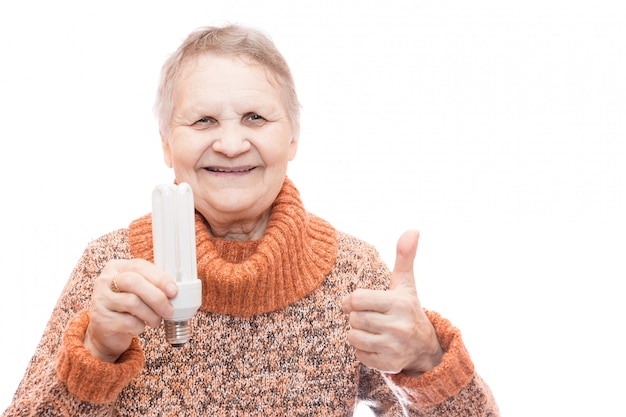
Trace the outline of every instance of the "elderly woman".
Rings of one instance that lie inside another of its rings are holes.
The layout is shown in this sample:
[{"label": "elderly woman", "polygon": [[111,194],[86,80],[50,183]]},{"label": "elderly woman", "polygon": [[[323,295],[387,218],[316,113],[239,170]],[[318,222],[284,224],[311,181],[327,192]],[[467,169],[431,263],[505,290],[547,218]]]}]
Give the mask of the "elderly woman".
[{"label": "elderly woman", "polygon": [[399,239],[395,269],[390,272],[372,246],[338,230],[304,209],[295,185],[286,177],[287,166],[297,152],[299,129],[299,105],[288,66],[269,38],[258,31],[237,26],[205,28],[192,33],[164,65],[156,106],[166,164],[172,169],[177,183],[190,183],[195,201],[198,275],[203,284],[202,305],[193,319],[193,338],[178,350],[167,343],[160,325],[174,311],[170,301],[178,292],[172,278],[152,263],[151,216],[147,215],[90,243],[76,266],[58,302],[26,374],[4,416],[203,416],[260,415],[345,416],[353,413],[358,402],[366,401],[376,415],[463,416],[495,416],[499,413],[488,387],[477,375],[459,333],[445,318],[421,308],[414,283],[412,265],[417,246],[418,232],[408,231]]}]

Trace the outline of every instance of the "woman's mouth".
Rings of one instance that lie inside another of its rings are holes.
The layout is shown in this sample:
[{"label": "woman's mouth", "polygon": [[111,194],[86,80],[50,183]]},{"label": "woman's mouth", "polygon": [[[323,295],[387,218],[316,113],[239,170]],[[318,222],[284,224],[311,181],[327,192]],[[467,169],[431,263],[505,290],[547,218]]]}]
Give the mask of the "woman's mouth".
[{"label": "woman's mouth", "polygon": [[231,174],[240,174],[249,172],[255,169],[257,167],[250,167],[234,168],[212,167],[207,167],[206,170],[210,172],[220,173]]}]

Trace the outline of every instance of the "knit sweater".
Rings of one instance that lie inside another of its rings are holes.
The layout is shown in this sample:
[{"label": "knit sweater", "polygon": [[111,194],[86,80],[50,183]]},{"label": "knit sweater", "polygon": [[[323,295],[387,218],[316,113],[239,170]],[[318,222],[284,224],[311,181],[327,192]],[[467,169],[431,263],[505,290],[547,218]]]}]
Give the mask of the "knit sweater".
[{"label": "knit sweater", "polygon": [[55,308],[36,351],[4,417],[29,416],[351,416],[358,402],[365,401],[378,416],[499,416],[499,412],[488,387],[475,372],[458,330],[438,314],[426,311],[444,351],[441,364],[419,377],[384,374],[360,364],[346,340],[349,323],[341,308],[341,299],[357,288],[387,289],[390,272],[372,246],[354,237],[334,230],[327,222],[305,211],[294,185],[287,179],[274,205],[264,237],[257,241],[236,242],[213,238],[203,217],[196,215],[198,274],[203,284],[203,304],[192,320],[193,338],[181,348],[173,348],[166,342],[162,328],[146,329],[115,363],[102,362],[91,356],[82,341],[89,321],[88,311],[94,280],[110,259],[152,258],[150,215],[135,220],[128,228],[114,231],[90,243],[75,268]]}]

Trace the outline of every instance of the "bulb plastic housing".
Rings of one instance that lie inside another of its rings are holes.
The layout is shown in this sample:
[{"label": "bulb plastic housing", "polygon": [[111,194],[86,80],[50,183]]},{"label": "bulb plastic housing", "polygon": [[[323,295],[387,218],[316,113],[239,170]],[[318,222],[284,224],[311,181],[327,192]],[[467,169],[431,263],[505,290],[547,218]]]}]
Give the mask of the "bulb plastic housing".
[{"label": "bulb plastic housing", "polygon": [[191,338],[191,319],[200,307],[202,299],[202,287],[201,282],[197,277],[195,229],[193,195],[190,185],[182,183],[178,185],[170,184],[156,185],[152,195],[152,222],[154,257],[154,262],[156,266],[162,269],[175,279],[178,290],[177,296],[170,301],[174,307],[174,314],[163,322],[168,342],[174,347],[181,347]]}]

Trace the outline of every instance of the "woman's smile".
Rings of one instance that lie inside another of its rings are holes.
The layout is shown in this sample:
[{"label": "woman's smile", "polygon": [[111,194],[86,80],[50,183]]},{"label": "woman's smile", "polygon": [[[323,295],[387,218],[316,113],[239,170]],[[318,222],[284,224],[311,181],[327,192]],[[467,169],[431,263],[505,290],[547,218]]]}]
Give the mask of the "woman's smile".
[{"label": "woman's smile", "polygon": [[236,167],[230,168],[226,167],[211,166],[204,169],[215,174],[228,174],[233,175],[246,174],[256,169],[256,166],[246,167]]}]

